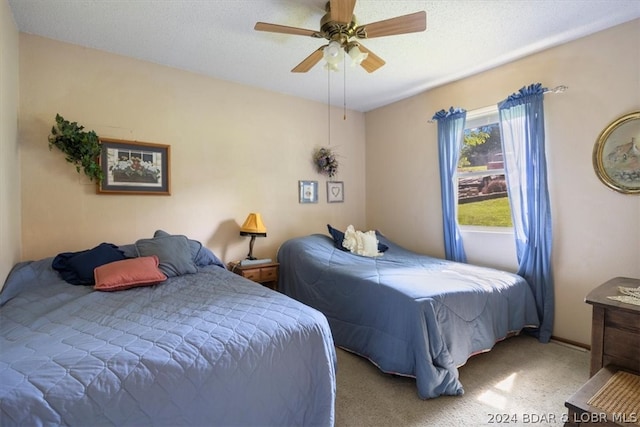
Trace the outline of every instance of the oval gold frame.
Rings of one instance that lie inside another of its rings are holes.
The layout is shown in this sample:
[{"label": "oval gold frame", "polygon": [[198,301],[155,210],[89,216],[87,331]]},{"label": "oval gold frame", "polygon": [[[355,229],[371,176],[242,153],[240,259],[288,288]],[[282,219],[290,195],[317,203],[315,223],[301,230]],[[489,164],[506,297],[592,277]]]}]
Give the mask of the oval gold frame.
[{"label": "oval gold frame", "polygon": [[[593,165],[597,176],[605,185],[614,190],[626,194],[640,194],[640,115],[640,111],[635,111],[619,118],[607,126],[598,137],[593,150]],[[638,163],[638,167],[630,172],[635,175],[639,178],[632,177],[632,181],[638,183],[633,185],[625,184],[623,176],[616,176],[616,173],[623,174],[628,172],[618,170],[610,166],[621,160],[626,162],[630,157],[627,157],[628,151],[638,152],[639,154],[632,154],[636,160],[631,160]]]}]

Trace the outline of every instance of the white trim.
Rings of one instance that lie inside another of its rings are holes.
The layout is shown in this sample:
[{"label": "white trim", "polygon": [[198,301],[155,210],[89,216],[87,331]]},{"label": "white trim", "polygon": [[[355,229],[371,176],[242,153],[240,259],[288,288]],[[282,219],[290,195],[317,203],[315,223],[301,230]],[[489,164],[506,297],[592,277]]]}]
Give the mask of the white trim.
[{"label": "white trim", "polygon": [[467,112],[466,116],[466,120],[474,119],[480,117],[495,113],[499,110],[498,109],[497,104],[496,104],[468,111]]},{"label": "white trim", "polygon": [[503,234],[509,234],[514,235],[514,230],[513,226],[509,227],[488,226],[468,225],[462,225],[458,224],[459,229],[462,231],[472,233],[480,233]]}]

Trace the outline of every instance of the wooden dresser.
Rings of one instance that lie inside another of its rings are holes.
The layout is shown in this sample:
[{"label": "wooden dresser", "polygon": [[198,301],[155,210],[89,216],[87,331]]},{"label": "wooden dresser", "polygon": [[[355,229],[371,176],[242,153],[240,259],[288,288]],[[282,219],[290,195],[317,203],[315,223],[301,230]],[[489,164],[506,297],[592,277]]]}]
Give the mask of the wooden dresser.
[{"label": "wooden dresser", "polygon": [[619,286],[634,288],[640,286],[640,279],[618,277],[608,281],[591,291],[584,300],[593,306],[592,313],[592,327],[591,350],[590,377],[595,375],[600,369],[608,365],[613,365],[640,373],[640,306],[612,300],[606,297],[619,295],[618,290]]},{"label": "wooden dresser", "polygon": [[580,389],[565,402],[568,412],[564,427],[575,427],[587,424],[591,426],[607,426],[636,425],[640,418],[639,413],[623,414],[608,413],[587,403],[620,369],[636,375],[640,375],[640,306],[621,302],[606,297],[619,295],[618,286],[637,288],[640,284],[640,280],[622,277],[618,277],[608,281],[591,291],[584,300],[592,306],[592,322],[590,378]]}]

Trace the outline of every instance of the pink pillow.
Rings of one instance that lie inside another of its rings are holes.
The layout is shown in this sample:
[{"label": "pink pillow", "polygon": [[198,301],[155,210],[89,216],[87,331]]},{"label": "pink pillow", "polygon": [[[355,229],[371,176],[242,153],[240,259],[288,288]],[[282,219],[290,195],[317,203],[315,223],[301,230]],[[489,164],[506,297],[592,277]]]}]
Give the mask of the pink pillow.
[{"label": "pink pillow", "polygon": [[102,291],[115,291],[128,289],[134,287],[155,285],[167,279],[164,273],[158,268],[159,260],[155,254],[151,256],[139,257],[112,262],[95,268],[94,271],[95,284],[94,289]]}]

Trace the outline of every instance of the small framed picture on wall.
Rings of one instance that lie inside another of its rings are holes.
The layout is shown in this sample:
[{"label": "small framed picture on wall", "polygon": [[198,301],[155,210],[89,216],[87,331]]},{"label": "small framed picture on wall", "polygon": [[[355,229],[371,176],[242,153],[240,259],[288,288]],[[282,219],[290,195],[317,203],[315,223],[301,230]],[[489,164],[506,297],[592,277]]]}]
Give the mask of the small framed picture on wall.
[{"label": "small framed picture on wall", "polygon": [[301,180],[299,183],[299,203],[317,203],[318,199],[318,181],[305,181]]},{"label": "small framed picture on wall", "polygon": [[327,187],[327,203],[340,203],[344,202],[344,183],[341,181],[329,181],[326,183]]}]

